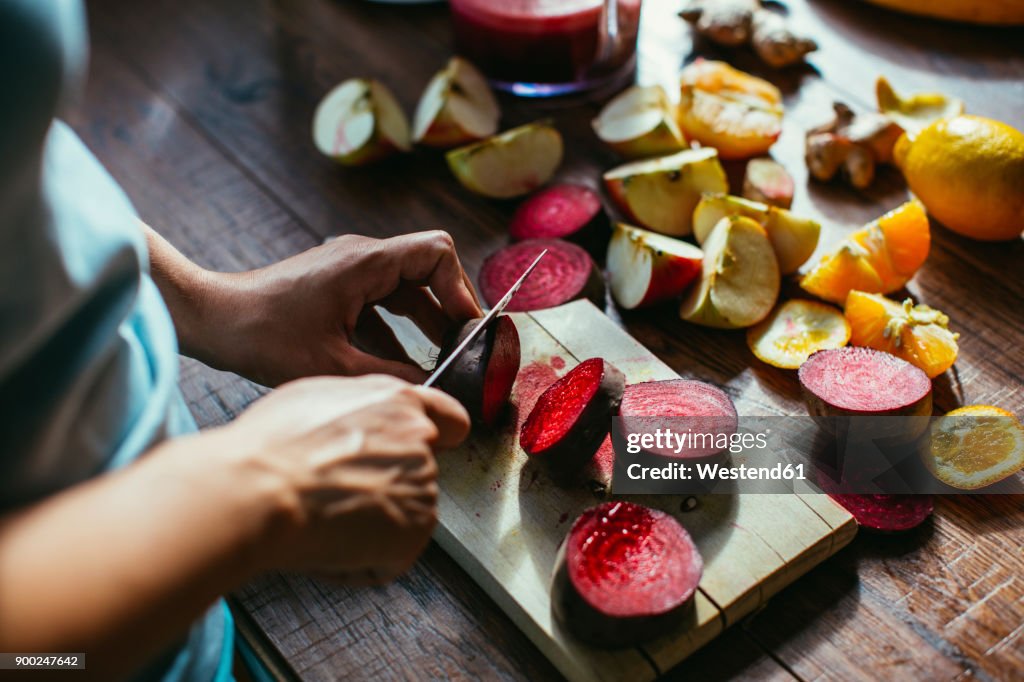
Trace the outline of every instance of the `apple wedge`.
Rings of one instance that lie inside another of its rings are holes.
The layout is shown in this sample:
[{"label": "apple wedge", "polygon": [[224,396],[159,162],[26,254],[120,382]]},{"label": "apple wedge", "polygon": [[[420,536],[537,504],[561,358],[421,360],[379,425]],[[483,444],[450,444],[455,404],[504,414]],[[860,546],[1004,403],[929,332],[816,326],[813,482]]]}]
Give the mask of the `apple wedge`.
[{"label": "apple wedge", "polygon": [[628,163],[603,174],[604,183],[610,195],[632,223],[671,236],[686,236],[690,234],[693,211],[704,192],[728,192],[727,178],[714,148],[686,149],[673,155]]},{"label": "apple wedge", "polygon": [[704,255],[700,284],[694,287],[680,309],[682,319],[706,326],[729,329],[748,327],[761,321],[770,313],[778,297],[780,286],[780,275],[774,252],[764,229],[749,217],[729,216],[721,219],[704,242]]},{"label": "apple wedge", "polygon": [[467,144],[493,135],[497,132],[500,115],[499,106],[486,80],[474,66],[462,58],[452,57],[444,69],[434,75],[420,98],[413,120],[413,140],[416,144],[445,149]]},{"label": "apple wedge", "polygon": [[449,167],[462,185],[473,192],[492,198],[512,198],[526,194],[545,184],[554,174],[561,162],[563,154],[563,142],[560,133],[547,123],[537,122],[515,128],[473,144],[449,151],[446,156]]},{"label": "apple wedge", "polygon": [[607,265],[612,295],[620,307],[628,309],[650,306],[680,296],[700,274],[703,254],[700,249],[686,242],[625,224],[619,223],[615,228],[608,248]]},{"label": "apple wedge", "polygon": [[592,123],[597,136],[623,157],[632,159],[671,154],[687,148],[685,139],[675,119],[675,109],[661,85],[630,87],[608,102]]},{"label": "apple wedge", "polygon": [[788,210],[735,196],[720,194],[705,194],[695,208],[693,216],[693,226],[694,236],[699,244],[704,244],[712,231],[722,218],[729,216],[742,216],[753,219],[764,228],[775,252],[780,272],[785,275],[795,272],[807,261],[816,249],[820,232],[820,225],[815,221],[795,216]]},{"label": "apple wedge", "polygon": [[313,122],[313,138],[318,151],[344,165],[357,166],[377,161],[393,154],[411,150],[408,121],[389,88],[374,80],[366,79],[351,79],[343,82],[330,91],[320,102],[315,112]]}]

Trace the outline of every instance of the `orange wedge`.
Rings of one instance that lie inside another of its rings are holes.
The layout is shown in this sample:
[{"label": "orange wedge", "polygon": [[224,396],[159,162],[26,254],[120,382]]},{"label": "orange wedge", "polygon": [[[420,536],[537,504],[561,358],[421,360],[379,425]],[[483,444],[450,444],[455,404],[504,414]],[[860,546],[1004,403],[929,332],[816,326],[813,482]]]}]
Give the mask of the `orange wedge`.
[{"label": "orange wedge", "polygon": [[852,289],[872,293],[888,293],[901,289],[913,276],[927,258],[930,242],[929,223],[923,207],[918,201],[910,201],[889,212],[842,240],[833,252],[825,255],[801,280],[801,286],[811,294],[832,302],[843,303]]},{"label": "orange wedge", "polygon": [[851,329],[850,344],[857,346],[864,346],[888,352],[909,362],[925,371],[930,379],[943,373],[952,366],[958,355],[958,335],[948,330],[949,317],[941,312],[925,305],[917,305],[909,298],[900,303],[880,295],[854,290],[849,293],[844,312]]},{"label": "orange wedge", "polygon": [[830,305],[806,300],[790,300],[780,305],[765,320],[750,328],[747,334],[747,344],[757,358],[770,365],[785,369],[798,369],[811,354],[820,350],[838,348],[846,345],[851,333],[850,327],[840,311]]},{"label": "orange wedge", "polygon": [[1024,467],[1024,427],[1014,414],[1000,408],[984,405],[973,405],[958,408],[935,420],[930,429],[930,438],[922,452],[922,459],[929,470],[942,482],[959,489],[972,490],[990,485],[1015,474]]}]

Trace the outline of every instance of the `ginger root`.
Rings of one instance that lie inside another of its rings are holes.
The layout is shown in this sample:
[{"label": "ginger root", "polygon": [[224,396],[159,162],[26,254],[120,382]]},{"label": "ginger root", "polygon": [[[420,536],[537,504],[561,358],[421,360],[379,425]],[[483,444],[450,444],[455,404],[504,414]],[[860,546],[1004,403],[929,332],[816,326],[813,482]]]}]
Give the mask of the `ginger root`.
[{"label": "ginger root", "polygon": [[817,180],[829,181],[841,171],[846,179],[857,189],[866,189],[873,181],[877,164],[891,162],[893,148],[903,129],[886,115],[873,112],[856,114],[844,103],[834,102],[834,120],[809,131],[806,136],[805,157],[810,174]]},{"label": "ginger root", "polygon": [[817,43],[810,38],[798,35],[791,30],[785,17],[763,7],[760,0],[691,0],[690,4],[679,14],[694,25],[697,32],[718,44],[729,47],[736,47],[749,43],[759,58],[772,67],[779,68],[798,62],[807,54],[817,49]]}]

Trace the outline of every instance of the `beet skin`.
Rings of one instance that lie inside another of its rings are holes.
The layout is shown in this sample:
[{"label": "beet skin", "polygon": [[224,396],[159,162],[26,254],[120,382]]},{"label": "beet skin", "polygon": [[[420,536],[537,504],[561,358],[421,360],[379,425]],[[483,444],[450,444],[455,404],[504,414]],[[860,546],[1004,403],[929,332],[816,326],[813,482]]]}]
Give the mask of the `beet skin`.
[{"label": "beet skin", "polygon": [[[520,364],[520,342],[516,327],[510,316],[502,315],[496,318],[491,325],[455,362],[438,380],[438,387],[456,398],[469,411],[474,423],[493,426],[507,404]],[[476,319],[465,323],[442,346],[438,363],[442,362],[482,320]]]},{"label": "beet skin", "polygon": [[701,556],[686,530],[671,515],[629,502],[606,502],[583,513],[574,523],[558,552],[552,583],[552,607],[556,620],[571,633],[583,641],[600,646],[626,646],[654,638],[680,625],[690,611],[703,568]]}]

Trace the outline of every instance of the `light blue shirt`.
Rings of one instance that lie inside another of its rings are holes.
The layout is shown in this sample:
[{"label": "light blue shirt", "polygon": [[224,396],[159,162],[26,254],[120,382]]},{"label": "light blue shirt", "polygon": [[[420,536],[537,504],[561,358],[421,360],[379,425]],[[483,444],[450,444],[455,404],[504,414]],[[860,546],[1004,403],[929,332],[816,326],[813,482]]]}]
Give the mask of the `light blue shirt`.
[{"label": "light blue shirt", "polygon": [[[177,387],[178,360],[175,334],[167,308],[149,275],[145,238],[127,196],[67,125],[53,119],[81,85],[87,51],[83,9],[77,0],[0,0],[0,161],[0,442],[0,511],[36,501],[113,468],[122,467],[165,438],[196,429]],[[233,630],[226,608],[219,602],[177,645],[139,674],[140,679],[203,681],[230,679]],[[102,537],[103,528],[81,528],[81,535]]]}]

